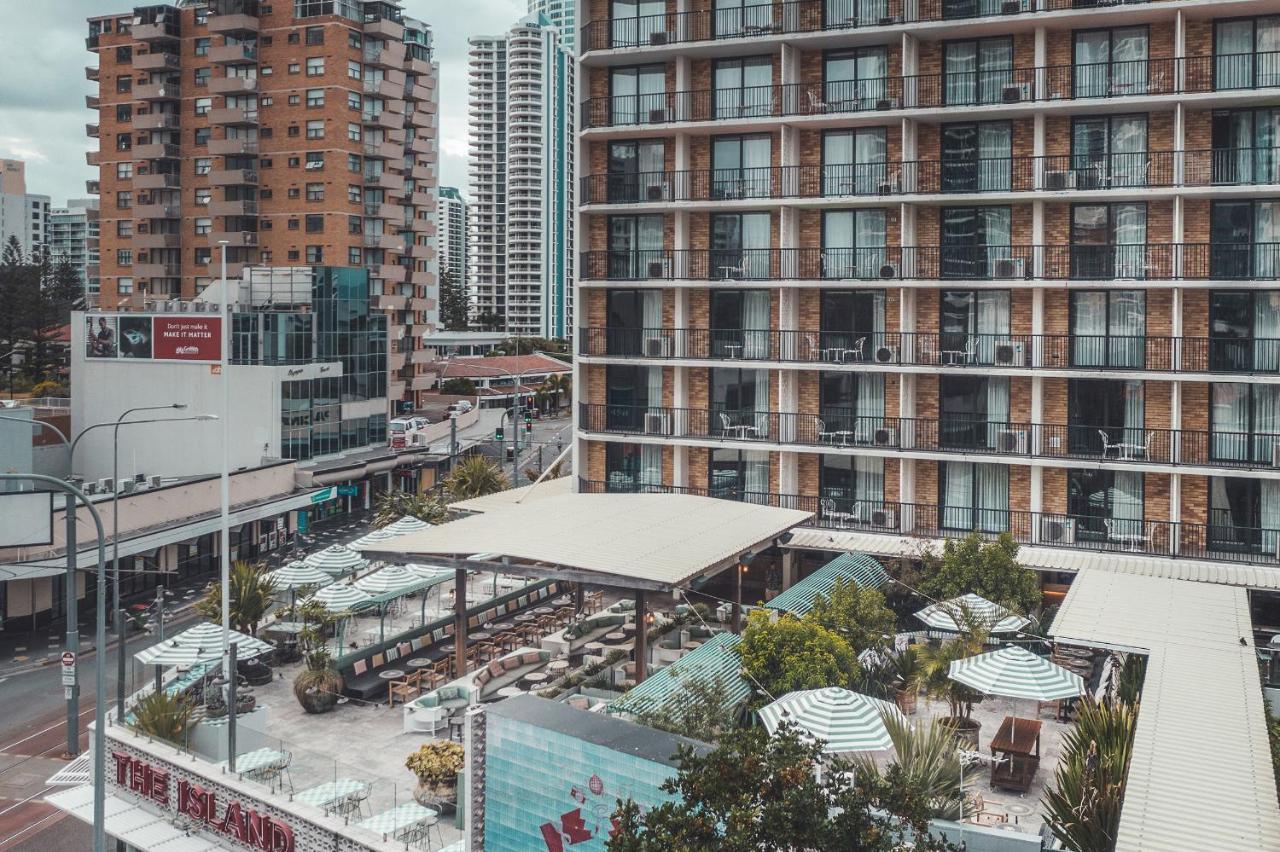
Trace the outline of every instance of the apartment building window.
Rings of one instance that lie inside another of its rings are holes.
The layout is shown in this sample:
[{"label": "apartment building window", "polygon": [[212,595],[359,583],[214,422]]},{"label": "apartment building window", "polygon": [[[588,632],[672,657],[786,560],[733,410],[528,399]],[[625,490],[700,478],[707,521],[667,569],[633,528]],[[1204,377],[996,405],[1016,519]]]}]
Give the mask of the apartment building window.
[{"label": "apartment building window", "polygon": [[1217,184],[1249,184],[1280,183],[1280,108],[1267,107],[1255,109],[1217,110],[1212,113],[1212,181]]},{"label": "apartment building window", "polygon": [[325,187],[323,183],[308,183],[306,186],[306,200],[310,202],[315,202],[324,200],[325,191]]},{"label": "apartment building window", "polygon": [[635,216],[609,216],[608,221],[608,277],[616,279],[666,278],[670,273],[670,258],[664,248],[664,217],[660,214]]},{"label": "apartment building window", "polygon": [[363,221],[360,216],[348,216],[348,235],[360,235],[364,232]]},{"label": "apartment building window", "polygon": [[361,124],[352,122],[347,124],[347,133],[349,141],[360,141],[362,137],[362,128]]},{"label": "apartment building window", "polygon": [[131,219],[122,219],[116,221],[116,228],[117,236],[125,238],[132,237],[134,233],[133,222]]},{"label": "apartment building window", "polygon": [[324,89],[308,89],[306,92],[306,108],[316,108],[323,107],[325,100],[325,93]]},{"label": "apartment building window", "polygon": [[358,247],[349,247],[348,252],[348,263],[352,266],[358,266],[362,265],[362,250]]},{"label": "apartment building window", "polygon": [[1259,372],[1274,373],[1280,370],[1280,291],[1216,291],[1210,291],[1209,322],[1209,370],[1221,372]]},{"label": "apartment building window", "polygon": [[652,200],[671,200],[670,188],[665,179],[665,143],[661,140],[613,142],[609,144],[607,198],[613,202]]},{"label": "apartment building window", "polygon": [[883,374],[824,371],[819,376],[819,423],[815,424],[817,431],[833,435],[840,434],[856,443],[871,444],[877,431],[885,429],[885,383]]},{"label": "apartment building window", "polygon": [[132,60],[133,52],[132,46],[117,46],[115,52],[117,62],[121,64],[126,64]]},{"label": "apartment building window", "polygon": [[358,50],[362,47],[363,43],[362,35],[358,32],[354,31],[348,31],[348,40],[349,48]]},{"label": "apartment building window", "polygon": [[300,34],[295,31],[287,34],[287,44],[300,44]]},{"label": "apartment building window", "polygon": [[662,447],[657,445],[610,442],[605,449],[605,477],[609,492],[627,492],[644,491],[646,486],[660,486],[662,482]]},{"label": "apartment building window", "polygon": [[290,94],[287,98],[288,105],[293,106],[297,106],[301,104],[301,96],[297,94]]},{"label": "apartment building window", "polygon": [[1106,448],[1124,443],[1129,449],[1129,457],[1142,458],[1152,451],[1145,426],[1145,403],[1143,382],[1121,380],[1069,379],[1068,384],[1068,448],[1072,454],[1099,457],[1116,453]]},{"label": "apartment building window", "polygon": [[1241,383],[1211,383],[1210,388],[1210,451],[1214,460],[1249,461],[1270,467],[1280,459],[1280,385]]},{"label": "apartment building window", "polygon": [[116,89],[117,93],[127,93],[132,91],[132,78],[128,76],[119,76],[116,80]]},{"label": "apartment building window", "polygon": [[290,199],[297,199],[301,197],[301,192],[299,188],[295,186],[296,187],[289,187],[287,190],[287,197]]},{"label": "apartment building window", "polygon": [[195,26],[203,26],[207,25],[207,19],[210,11],[206,8],[195,8],[193,15],[193,21]]},{"label": "apartment building window", "polygon": [[211,138],[212,134],[211,128],[207,127],[195,128],[194,135],[194,144],[200,146],[206,146]]},{"label": "apartment building window", "polygon": [[305,258],[306,263],[311,264],[319,264],[323,263],[323,247],[319,245],[307,245],[305,249],[306,253]]},{"label": "apartment building window", "polygon": [[[937,425],[939,447],[960,449],[1005,449],[1015,451],[1019,449],[1017,436],[1013,436],[1011,446],[1008,439],[1010,412],[1009,382],[1008,377],[943,375],[939,381],[939,421]],[[1025,453],[1027,445],[1025,432],[1021,439],[1021,451]]]},{"label": "apartment building window", "polygon": [[[627,47],[662,43],[666,42],[662,36],[666,31],[666,7],[665,0],[611,0],[610,8],[611,28],[610,47]],[[657,41],[652,37],[656,34],[660,35]]]},{"label": "apartment building window", "polygon": [[749,198],[768,198],[772,193],[772,178],[771,137],[767,135],[735,136],[715,136],[711,142],[712,167],[711,184],[711,196],[716,199]]},{"label": "apartment building window", "polygon": [[769,277],[771,269],[771,215],[765,211],[748,213],[714,214],[711,218],[711,241],[708,262],[708,274],[720,278],[761,279]]},{"label": "apartment building window", "polygon": [[132,206],[132,192],[128,191],[117,191],[116,196],[116,205],[117,209],[130,209]]},{"label": "apartment building window", "polygon": [[1148,146],[1148,117],[1144,115],[1081,117],[1073,119],[1071,141],[1071,168],[1074,175],[1074,187],[1078,189],[1146,186],[1149,163]]},{"label": "apartment building window", "polygon": [[1012,187],[1012,122],[998,121],[947,124],[942,126],[940,136],[940,187],[943,192],[979,192],[1010,191]]},{"label": "apartment building window", "polygon": [[949,363],[994,364],[1000,344],[1008,341],[1011,323],[1011,292],[1006,290],[943,290],[939,296],[939,357]]},{"label": "apartment building window", "polygon": [[307,170],[313,170],[322,169],[324,162],[324,152],[307,152],[305,156],[306,166]]},{"label": "apartment building window", "polygon": [[1106,470],[1072,469],[1067,471],[1067,508],[1074,524],[1077,541],[1094,541],[1121,545],[1146,539],[1144,515],[1144,485],[1142,472]]},{"label": "apartment building window", "polygon": [[773,32],[773,7],[770,0],[715,0],[712,15],[713,32],[715,37],[722,38]]},{"label": "apartment building window", "polygon": [[608,290],[606,302],[606,316],[605,345],[607,354],[643,355],[656,355],[670,354],[671,348],[663,331],[662,308],[662,294],[656,290]]},{"label": "apartment building window", "polygon": [[206,157],[201,158],[196,158],[194,162],[194,170],[196,175],[205,175],[209,174],[212,168],[212,158]]},{"label": "apartment building window", "polygon": [[1018,261],[1014,261],[1011,241],[1012,211],[1008,206],[973,207],[942,207],[940,218],[940,275],[945,278],[992,278],[1021,277]]},{"label": "apartment building window", "polygon": [[324,216],[321,214],[308,214],[305,218],[305,229],[307,233],[319,233],[324,231]]},{"label": "apartment building window", "polygon": [[[768,290],[735,290],[728,291],[712,291],[710,306],[710,345],[712,357],[723,358],[761,359],[770,357],[770,295]],[[655,300],[646,294],[645,308],[656,310]]]},{"label": "apartment building window", "polygon": [[896,528],[896,519],[885,513],[884,459],[880,457],[823,454],[819,474],[820,508],[825,515],[849,514],[861,522],[889,528]]},{"label": "apartment building window", "polygon": [[309,57],[305,59],[306,67],[306,76],[322,76],[325,72],[325,61],[324,57]]},{"label": "apartment building window", "polygon": [[646,414],[653,413],[661,417],[663,412],[649,410],[659,408],[662,403],[662,372],[660,368],[631,365],[607,365],[606,370],[606,419],[605,428],[617,431],[646,432]]},{"label": "apartment building window", "polygon": [[300,252],[295,249],[291,249],[287,251],[287,259],[290,261],[296,261],[300,259]]},{"label": "apartment building window", "polygon": [[208,55],[212,40],[208,37],[199,37],[194,40],[194,55],[197,57],[204,57]]},{"label": "apartment building window", "polygon": [[194,251],[194,261],[196,265],[208,265],[212,259],[212,249],[209,247],[197,247]]},{"label": "apartment building window", "polygon": [[356,111],[360,111],[362,107],[362,97],[359,93],[353,92],[347,92],[347,100],[348,108]]},{"label": "apartment building window", "polygon": [[[1076,31],[1074,35],[1073,76],[1073,94],[1078,98],[1141,94],[1148,91],[1149,63],[1149,30],[1144,26],[1124,28]],[[1173,82],[1166,80],[1158,80],[1157,90]],[[1164,74],[1166,69],[1160,69],[1157,73]]]},{"label": "apartment building window", "polygon": [[1071,277],[1076,279],[1105,280],[1116,278],[1145,278],[1147,274],[1147,208],[1145,203],[1137,202],[1106,204],[1074,204],[1071,208],[1070,248],[1071,258]]},{"label": "apartment building window", "polygon": [[193,70],[194,85],[198,88],[204,88],[208,86],[208,83],[211,78],[211,68],[207,67],[203,67]]},{"label": "apartment building window", "polygon": [[873,208],[853,210],[825,210],[822,215],[822,274],[824,278],[846,279],[850,278],[865,279],[878,278],[888,261],[886,249],[886,210]]},{"label": "apartment building window", "polygon": [[324,27],[308,27],[305,29],[306,45],[310,46],[321,45],[324,43]]},{"label": "apartment building window", "polygon": [[737,59],[715,60],[713,67],[713,81],[716,118],[734,118],[772,115],[774,106],[773,75],[773,56],[760,56]]},{"label": "apartment building window", "polygon": [[301,67],[299,63],[289,63],[287,67],[287,73],[291,74],[297,74],[301,72]]},{"label": "apartment building window", "polygon": [[[878,352],[884,345],[886,296],[884,290],[822,290],[820,296],[820,333],[817,342],[810,337],[802,345],[801,354],[814,359],[819,353],[813,350],[835,349],[852,353],[857,360],[883,361]],[[887,362],[896,361],[896,355],[889,355]],[[712,292],[713,300],[718,293]]]},{"label": "apartment building window", "polygon": [[118,295],[128,295],[133,293],[133,279],[130,277],[121,277],[117,279],[117,285],[116,290]]},{"label": "apartment building window", "polygon": [[118,122],[127,122],[131,120],[133,111],[131,105],[127,104],[118,104],[116,107],[116,118]]},{"label": "apartment building window", "polygon": [[1280,198],[1255,201],[1214,201],[1210,207],[1211,276],[1219,279],[1280,278]]},{"label": "apartment building window", "polygon": [[116,150],[121,151],[129,151],[132,147],[132,136],[129,134],[118,134],[116,140]]},{"label": "apartment building window", "polygon": [[823,71],[824,75],[823,100],[829,105],[838,105],[841,111],[873,109],[880,105],[891,105],[888,86],[888,51],[883,45],[853,49],[827,52],[824,57]]},{"label": "apartment building window", "polygon": [[1145,292],[1140,290],[1106,290],[1102,291],[1072,291],[1070,295],[1071,365],[1081,367],[1144,368],[1147,343]]},{"label": "apartment building window", "polygon": [[944,80],[943,87],[944,103],[949,106],[1000,103],[1004,98],[1005,89],[1015,83],[1013,67],[1013,40],[1007,36],[977,40],[946,42],[944,46]]},{"label": "apartment building window", "polygon": [[859,195],[873,194],[890,188],[887,167],[887,129],[882,127],[853,130],[832,130],[824,132],[822,138],[822,191],[824,196]]},{"label": "apartment building window", "polygon": [[736,368],[714,368],[710,370],[709,411],[709,427],[713,435],[737,434],[737,427],[748,425],[753,427],[752,435],[763,438],[767,436],[769,429],[769,370],[743,369]]},{"label": "apartment building window", "polygon": [[748,501],[758,501],[769,493],[769,455],[768,451],[740,450],[718,448],[712,450],[709,461],[708,482],[711,495],[718,498]]},{"label": "apartment building window", "polygon": [[132,179],[134,172],[134,164],[130,161],[125,162],[120,162],[116,164],[116,177],[119,179]]},{"label": "apartment building window", "polygon": [[1214,27],[1214,82],[1216,90],[1228,90],[1280,86],[1280,16],[1274,16],[1216,21]]},{"label": "apartment building window", "polygon": [[651,65],[642,67],[616,68],[610,70],[610,124],[617,125],[663,122],[670,120],[667,109],[666,86],[666,70],[664,65]]},{"label": "apartment building window", "polygon": [[939,482],[940,522],[943,529],[963,531],[1004,532],[1010,530],[1009,503],[1009,470],[1007,465],[963,462],[940,462],[939,467]]},{"label": "apartment building window", "polygon": [[1209,478],[1209,544],[1212,549],[1221,551],[1252,552],[1273,555],[1280,551],[1280,480],[1215,476]]},{"label": "apartment building window", "polygon": [[350,79],[358,80],[362,79],[362,67],[360,63],[353,60],[348,60],[347,75]]},{"label": "apartment building window", "polygon": [[362,191],[360,185],[348,185],[347,190],[348,196],[348,200],[350,203],[359,204],[362,200]]},{"label": "apartment building window", "polygon": [[348,170],[351,172],[360,173],[362,170],[362,160],[360,156],[355,154],[347,154]]},{"label": "apartment building window", "polygon": [[196,188],[194,191],[194,203],[198,206],[206,206],[211,203],[212,193],[211,188]]},{"label": "apartment building window", "polygon": [[194,231],[196,235],[206,235],[212,232],[212,218],[196,218],[194,221]]},{"label": "apartment building window", "polygon": [[320,139],[324,138],[325,132],[325,125],[324,120],[310,120],[306,122],[306,139]]},{"label": "apartment building window", "polygon": [[193,100],[195,116],[206,116],[212,107],[212,97],[198,97]]},{"label": "apartment building window", "polygon": [[298,230],[300,226],[300,221],[296,217],[292,217],[287,220],[287,230]]}]

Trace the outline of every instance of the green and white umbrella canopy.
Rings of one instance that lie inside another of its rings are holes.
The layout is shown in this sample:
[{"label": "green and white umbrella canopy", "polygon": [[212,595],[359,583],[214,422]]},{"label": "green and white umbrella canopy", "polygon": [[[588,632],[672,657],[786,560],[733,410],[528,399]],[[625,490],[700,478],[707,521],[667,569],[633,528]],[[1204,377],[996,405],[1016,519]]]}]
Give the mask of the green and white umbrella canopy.
[{"label": "green and white umbrella canopy", "polygon": [[[162,665],[166,666],[185,665],[220,659],[222,652],[222,626],[209,622],[203,622],[173,637],[135,654],[135,660],[144,665]],[[229,641],[237,644],[237,658],[244,660],[275,650],[271,644],[235,630],[230,630]]]},{"label": "green and white umbrella canopy", "polygon": [[404,567],[396,565],[389,565],[362,577],[355,582],[355,587],[373,596],[378,596],[421,587],[422,578]]},{"label": "green and white umbrella canopy", "polygon": [[309,601],[316,601],[322,604],[329,613],[340,613],[371,604],[372,597],[354,586],[342,584],[333,584],[319,589],[308,598]]},{"label": "green and white umbrella canopy", "polygon": [[992,633],[1014,632],[1026,626],[1031,620],[1013,613],[1004,607],[976,594],[971,593],[930,605],[916,613],[916,617],[929,626],[938,630],[957,632],[962,631],[966,612],[977,622],[984,625]]},{"label": "green and white umbrella canopy", "polygon": [[309,555],[303,560],[306,564],[319,569],[332,576],[339,576],[355,572],[367,566],[368,562],[359,553],[344,545],[336,544]]},{"label": "green and white umbrella canopy", "polygon": [[281,568],[271,572],[267,576],[277,590],[287,590],[291,591],[308,586],[325,586],[333,583],[333,577],[321,569],[302,561],[294,561]]},{"label": "green and white umbrella canopy", "polygon": [[454,578],[454,569],[444,568],[437,566],[433,566],[410,563],[405,566],[406,570],[420,580],[426,580],[441,581]]},{"label": "green and white umbrella canopy", "polygon": [[426,528],[431,525],[415,517],[405,516],[385,527],[373,531],[351,542],[349,546],[356,549],[370,548],[391,539],[409,532],[415,532]]},{"label": "green and white umbrella canopy", "polygon": [[824,752],[831,753],[877,751],[890,749],[893,745],[883,718],[886,714],[906,720],[894,704],[838,687],[793,692],[762,708],[758,714],[771,734],[785,722],[793,724],[812,736],[825,741]]},{"label": "green and white umbrella canopy", "polygon": [[1080,696],[1086,691],[1083,679],[1078,675],[1018,646],[1009,645],[995,651],[952,662],[948,674],[950,678],[982,693],[1010,698],[1040,701],[1051,701]]}]

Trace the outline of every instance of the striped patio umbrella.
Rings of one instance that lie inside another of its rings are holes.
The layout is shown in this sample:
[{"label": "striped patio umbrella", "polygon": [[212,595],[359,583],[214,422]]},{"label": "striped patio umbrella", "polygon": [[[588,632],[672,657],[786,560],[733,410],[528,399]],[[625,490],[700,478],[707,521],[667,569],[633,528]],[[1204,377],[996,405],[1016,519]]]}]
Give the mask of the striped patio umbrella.
[{"label": "striped patio umbrella", "polygon": [[355,581],[355,587],[371,595],[377,596],[394,593],[399,590],[419,586],[421,582],[421,577],[403,566],[390,565],[362,577]]},{"label": "striped patio umbrella", "polygon": [[[135,654],[135,660],[144,665],[189,665],[196,662],[220,659],[222,648],[222,626],[209,622],[203,622],[173,637]],[[237,643],[237,659],[249,659],[274,650],[274,646],[269,643],[232,629],[229,641]]]},{"label": "striped patio umbrella", "polygon": [[886,750],[893,745],[884,721],[885,714],[902,718],[895,704],[837,687],[791,692],[761,709],[758,715],[772,734],[785,722],[793,724],[812,736],[825,742],[824,751],[828,753],[860,752]]},{"label": "striped patio umbrella", "polygon": [[371,604],[373,599],[370,595],[350,585],[336,583],[319,589],[306,600],[320,602],[329,613],[339,615],[338,628],[335,636],[339,654],[343,643],[346,621],[351,611]]},{"label": "striped patio umbrella", "polygon": [[427,528],[429,524],[417,518],[410,516],[405,516],[385,527],[374,530],[350,543],[350,547],[357,549],[371,548],[388,540],[404,534]]},{"label": "striped patio umbrella", "polygon": [[994,651],[952,662],[948,674],[951,679],[985,694],[1044,702],[1080,696],[1086,691],[1083,680],[1079,675],[1034,654],[1022,647],[1010,645]]},{"label": "striped patio umbrella", "polygon": [[993,633],[1015,632],[1029,624],[1029,619],[1013,613],[1004,607],[976,594],[971,593],[930,605],[916,613],[916,617],[930,627],[944,631],[957,632],[962,631],[966,613]]},{"label": "striped patio umbrella", "polygon": [[336,544],[309,555],[303,560],[306,564],[319,569],[335,577],[355,572],[367,566],[367,561],[356,551],[344,545]]},{"label": "striped patio umbrella", "polygon": [[295,591],[300,588],[311,586],[321,587],[331,584],[334,580],[329,574],[314,566],[302,561],[294,561],[281,568],[271,572],[267,576],[277,590],[286,590]]}]

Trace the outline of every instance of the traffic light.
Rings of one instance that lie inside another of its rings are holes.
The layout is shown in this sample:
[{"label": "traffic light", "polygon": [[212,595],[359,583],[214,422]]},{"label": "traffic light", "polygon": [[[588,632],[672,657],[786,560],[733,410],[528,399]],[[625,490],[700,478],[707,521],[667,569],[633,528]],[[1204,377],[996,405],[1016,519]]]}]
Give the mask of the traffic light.
[{"label": "traffic light", "polygon": [[495,429],[494,440],[495,440],[500,442],[504,440],[504,427],[500,425]]},{"label": "traffic light", "polygon": [[524,426],[525,432],[527,434],[531,434],[533,429],[533,425],[531,419],[526,418]]},{"label": "traffic light", "polygon": [[529,426],[532,422],[532,414],[529,410],[524,413],[524,423]]}]

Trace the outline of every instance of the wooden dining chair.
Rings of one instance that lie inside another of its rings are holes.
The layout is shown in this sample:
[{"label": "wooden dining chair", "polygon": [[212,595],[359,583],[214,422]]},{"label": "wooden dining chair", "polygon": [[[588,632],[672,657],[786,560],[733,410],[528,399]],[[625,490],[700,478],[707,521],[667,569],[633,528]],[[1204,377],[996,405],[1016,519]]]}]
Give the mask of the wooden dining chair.
[{"label": "wooden dining chair", "polygon": [[402,703],[407,703],[412,698],[417,696],[417,688],[414,682],[411,680],[413,676],[407,676],[403,679],[390,681],[388,685],[388,706],[394,706],[396,698],[400,698]]}]

